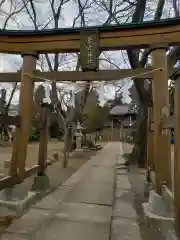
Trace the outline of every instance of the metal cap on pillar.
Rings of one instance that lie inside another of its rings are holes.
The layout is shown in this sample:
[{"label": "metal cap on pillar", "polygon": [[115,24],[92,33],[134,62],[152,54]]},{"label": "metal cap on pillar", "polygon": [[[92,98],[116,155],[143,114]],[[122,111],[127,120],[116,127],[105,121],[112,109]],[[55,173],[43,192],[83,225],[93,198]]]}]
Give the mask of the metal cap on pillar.
[{"label": "metal cap on pillar", "polygon": [[169,48],[169,45],[164,43],[155,43],[149,46],[149,53],[148,51],[149,54],[154,51],[156,50],[163,49],[161,50],[166,50],[166,52]]},{"label": "metal cap on pillar", "polygon": [[32,56],[37,59],[39,59],[39,54],[36,52],[23,52],[21,55],[22,58],[24,58],[24,56]]}]

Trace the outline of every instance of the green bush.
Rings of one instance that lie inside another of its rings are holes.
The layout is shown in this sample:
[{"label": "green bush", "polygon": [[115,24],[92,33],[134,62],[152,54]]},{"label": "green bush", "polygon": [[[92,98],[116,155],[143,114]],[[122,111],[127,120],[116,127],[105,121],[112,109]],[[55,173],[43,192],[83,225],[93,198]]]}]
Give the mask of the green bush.
[{"label": "green bush", "polygon": [[[57,125],[52,125],[49,129],[49,131],[50,137],[55,138],[61,138],[64,134],[64,130],[58,127],[60,126]],[[40,139],[40,132],[34,127],[32,127],[31,132],[29,137],[29,141],[31,142],[35,141],[39,141]]]},{"label": "green bush", "polygon": [[61,138],[64,134],[64,130],[58,127],[60,126],[57,124],[52,124],[50,127],[49,132],[50,130],[50,136],[53,138]]},{"label": "green bush", "polygon": [[29,140],[30,142],[35,141],[39,141],[40,139],[40,134],[37,130],[36,132],[36,128],[32,128],[31,131],[29,138]]}]

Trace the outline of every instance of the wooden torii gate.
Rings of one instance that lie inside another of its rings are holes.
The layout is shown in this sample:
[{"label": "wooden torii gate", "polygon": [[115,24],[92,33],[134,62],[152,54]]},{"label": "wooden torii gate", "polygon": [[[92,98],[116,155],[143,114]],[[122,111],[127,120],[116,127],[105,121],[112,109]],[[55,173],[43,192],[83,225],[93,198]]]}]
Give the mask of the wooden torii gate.
[{"label": "wooden torii gate", "polygon": [[[153,120],[153,132],[149,126],[148,133],[148,164],[154,165],[155,179],[155,185],[157,193],[161,194],[162,186],[165,185],[172,191],[171,174],[170,141],[170,132],[168,128],[163,127],[163,123],[169,118],[169,107],[168,78],[177,70],[168,68],[166,52],[169,46],[173,46],[180,45],[180,25],[179,20],[170,20],[158,23],[152,22],[135,25],[128,25],[108,27],[96,27],[85,29],[71,29],[54,31],[52,30],[46,30],[38,32],[28,31],[22,31],[18,32],[12,31],[5,31],[0,32],[0,52],[18,54],[22,54],[23,62],[23,66],[21,72],[15,73],[4,73],[0,74],[0,81],[21,81],[20,98],[20,125],[17,129],[18,137],[15,145],[16,153],[15,158],[12,157],[12,161],[11,166],[14,170],[18,175],[19,182],[23,181],[25,177],[29,176],[41,168],[39,164],[29,171],[25,171],[25,164],[27,152],[28,141],[31,124],[31,120],[33,96],[34,81],[42,81],[42,78],[59,81],[89,81],[118,80],[122,78],[138,76],[139,79],[148,79],[152,80],[153,107],[151,113],[149,108],[150,125]],[[149,52],[152,56],[152,68],[128,70],[130,69],[114,70],[99,70],[98,62],[98,58],[101,51],[106,51],[124,49],[130,48],[148,48]],[[36,70],[36,62],[40,53],[80,52],[82,72],[49,72],[43,73]],[[177,233],[180,233],[180,188],[178,187],[180,180],[180,149],[178,145],[180,138],[180,111],[179,107],[180,97],[180,73],[173,76],[177,79],[175,98],[175,143],[174,194]],[[13,184],[12,175],[0,180],[0,188]],[[46,154],[44,153],[42,162],[45,161]],[[47,144],[45,140],[43,144]]]}]

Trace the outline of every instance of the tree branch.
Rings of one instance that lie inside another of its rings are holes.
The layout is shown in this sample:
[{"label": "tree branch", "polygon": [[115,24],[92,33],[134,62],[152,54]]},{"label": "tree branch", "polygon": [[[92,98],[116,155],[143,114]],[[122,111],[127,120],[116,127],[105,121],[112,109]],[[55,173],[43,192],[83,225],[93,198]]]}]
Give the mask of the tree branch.
[{"label": "tree branch", "polygon": [[155,21],[159,21],[160,20],[162,16],[165,3],[165,0],[159,0],[158,3],[154,18]]},{"label": "tree branch", "polygon": [[[171,0],[173,1],[172,4],[173,2],[173,7],[175,15],[175,17],[179,17],[180,15],[180,8],[179,10],[180,4],[178,0]],[[178,2],[177,3],[177,1],[178,1]],[[178,7],[178,5],[179,5],[179,6]]]}]

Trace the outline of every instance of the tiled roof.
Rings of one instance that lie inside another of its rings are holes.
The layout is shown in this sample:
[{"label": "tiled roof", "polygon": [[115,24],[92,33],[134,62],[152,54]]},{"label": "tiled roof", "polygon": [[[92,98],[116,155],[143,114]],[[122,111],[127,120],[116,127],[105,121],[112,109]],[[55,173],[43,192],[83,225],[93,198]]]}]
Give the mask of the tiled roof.
[{"label": "tiled roof", "polygon": [[110,112],[110,115],[118,115],[116,116],[123,115],[121,116],[125,115],[130,114],[135,114],[135,112],[129,109],[131,107],[128,105],[117,105],[113,107]]}]

